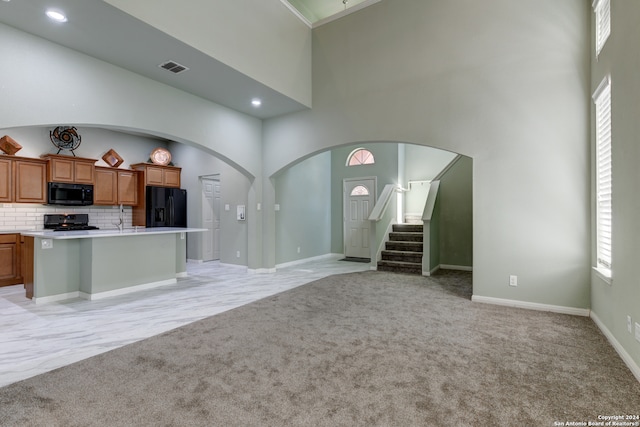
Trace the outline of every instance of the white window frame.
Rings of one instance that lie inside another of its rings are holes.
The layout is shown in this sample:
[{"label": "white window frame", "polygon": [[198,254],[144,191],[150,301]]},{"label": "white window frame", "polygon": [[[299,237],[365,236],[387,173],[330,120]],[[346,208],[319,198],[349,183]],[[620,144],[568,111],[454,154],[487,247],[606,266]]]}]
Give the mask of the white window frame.
[{"label": "white window frame", "polygon": [[[375,163],[375,158],[372,152],[365,148],[359,147],[352,151],[348,156],[346,162],[346,166],[349,167],[357,166],[370,165]],[[361,160],[359,154],[364,152],[367,156],[364,163]],[[351,160],[356,156],[359,156],[354,159],[358,162],[351,165]]]},{"label": "white window frame", "polygon": [[611,27],[610,0],[594,0],[593,5],[595,16],[595,37],[596,55],[599,55],[607,40],[610,35]]},{"label": "white window frame", "polygon": [[611,77],[606,76],[593,94],[593,100],[595,104],[595,163],[596,174],[595,179],[596,183],[596,262],[595,269],[607,282],[611,284],[612,272],[612,150],[611,107]]}]

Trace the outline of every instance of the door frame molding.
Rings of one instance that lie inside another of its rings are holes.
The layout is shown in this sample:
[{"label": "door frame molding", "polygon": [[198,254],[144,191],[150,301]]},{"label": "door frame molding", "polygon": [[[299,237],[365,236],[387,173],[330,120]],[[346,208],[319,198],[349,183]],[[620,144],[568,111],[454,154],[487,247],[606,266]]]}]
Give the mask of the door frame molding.
[{"label": "door frame molding", "polygon": [[377,202],[377,176],[365,176],[361,177],[343,178],[342,183],[342,190],[343,194],[342,201],[342,211],[341,213],[343,217],[343,255],[346,256],[347,240],[347,226],[346,224],[347,220],[345,214],[345,203],[348,197],[346,193],[346,186],[347,182],[356,181],[369,180],[373,180],[373,205],[371,208],[372,210]]},{"label": "door frame molding", "polygon": [[[200,219],[200,227],[204,227],[203,208],[204,210],[204,195],[203,186],[205,180],[215,181],[221,183],[221,176],[220,172],[215,174],[208,174],[199,176],[198,178],[200,190],[200,196],[199,203],[200,211],[199,215]],[[202,235],[200,239],[200,255],[201,263],[204,259],[205,247],[206,243],[205,239]],[[194,233],[201,235],[207,233]]]}]

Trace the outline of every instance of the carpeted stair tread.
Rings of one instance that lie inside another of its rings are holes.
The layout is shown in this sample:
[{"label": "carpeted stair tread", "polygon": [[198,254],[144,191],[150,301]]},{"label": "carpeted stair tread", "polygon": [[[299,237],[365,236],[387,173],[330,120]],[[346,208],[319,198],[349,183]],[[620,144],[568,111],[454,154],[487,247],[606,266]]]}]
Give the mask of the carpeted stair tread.
[{"label": "carpeted stair tread", "polygon": [[404,232],[391,232],[389,235],[391,241],[406,241],[423,242],[423,232],[408,232],[402,231]]},{"label": "carpeted stair tread", "polygon": [[392,250],[384,250],[381,252],[382,260],[389,261],[401,261],[417,263],[421,263],[423,254],[422,252],[415,252]]},{"label": "carpeted stair tread", "polygon": [[406,251],[415,252],[423,252],[423,242],[408,242],[404,241],[402,242],[392,241],[388,241],[385,245],[386,250]]},{"label": "carpeted stair tread", "polygon": [[395,232],[418,232],[422,233],[423,231],[423,225],[421,224],[394,224],[392,227],[392,231]]},{"label": "carpeted stair tread", "polygon": [[422,267],[421,263],[417,263],[398,261],[390,261],[382,260],[378,262],[377,270],[381,271],[398,272],[406,273],[421,274],[422,272]]}]

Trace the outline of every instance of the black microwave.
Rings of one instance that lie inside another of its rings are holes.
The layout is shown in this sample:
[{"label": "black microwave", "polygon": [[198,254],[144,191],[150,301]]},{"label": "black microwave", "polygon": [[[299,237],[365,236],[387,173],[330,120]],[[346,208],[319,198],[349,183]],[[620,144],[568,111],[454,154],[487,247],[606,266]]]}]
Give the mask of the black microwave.
[{"label": "black microwave", "polygon": [[93,205],[93,185],[83,184],[57,183],[52,182],[48,182],[48,204],[55,205],[78,206]]}]

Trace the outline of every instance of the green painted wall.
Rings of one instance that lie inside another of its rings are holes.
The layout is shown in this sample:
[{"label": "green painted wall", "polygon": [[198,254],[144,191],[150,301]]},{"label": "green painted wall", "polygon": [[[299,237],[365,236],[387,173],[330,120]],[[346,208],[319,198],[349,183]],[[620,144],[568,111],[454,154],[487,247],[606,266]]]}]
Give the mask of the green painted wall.
[{"label": "green painted wall", "polygon": [[433,179],[455,158],[456,154],[451,152],[429,147],[412,144],[404,144],[405,150],[404,187],[411,190],[404,194],[405,213],[410,214],[415,213],[422,215],[428,191],[428,185],[417,184],[409,186],[409,181],[429,181]]},{"label": "green painted wall", "polygon": [[[219,178],[221,186],[220,235],[220,261],[228,264],[247,265],[248,253],[248,221],[238,221],[236,217],[236,206],[241,205],[248,205],[248,194],[251,184],[248,178],[230,165],[212,154],[200,148],[178,143],[171,143],[167,145],[171,150],[173,162],[178,166],[182,166],[181,187],[187,190],[187,210],[189,227],[202,227],[202,193],[200,177],[215,175]],[[189,233],[187,237],[187,258],[193,260],[202,260],[202,241],[204,234],[200,233]],[[224,211],[224,204],[229,204],[230,211]],[[240,251],[240,258],[236,255]]]},{"label": "green painted wall", "polygon": [[[372,177],[377,177],[377,196],[379,196],[386,184],[398,184],[398,149],[396,143],[370,143],[366,144],[353,145],[337,148],[331,151],[331,253],[344,254],[343,221],[343,180],[347,178]],[[365,148],[372,152],[376,164],[347,167],[346,162],[349,155],[353,150],[360,147]]]},{"label": "green painted wall", "polygon": [[468,157],[463,156],[439,179],[440,183],[438,199],[438,209],[440,217],[439,229],[440,233],[439,240],[440,264],[452,266],[473,267],[473,180],[472,176],[473,170],[473,161]]},{"label": "green painted wall", "polygon": [[[485,2],[470,0],[386,0],[313,30],[313,109],[264,121],[264,168],[267,175],[313,152],[370,141],[390,141],[432,146],[465,155],[473,159],[473,258],[475,295],[587,309],[590,305],[590,236],[589,139],[591,4],[583,0],[497,0]],[[333,225],[332,250],[340,248],[339,226]],[[510,274],[519,275],[518,288],[508,286]]]},{"label": "green painted wall", "polygon": [[331,177],[328,173],[331,169],[331,153],[325,152],[307,159],[287,169],[273,178],[276,194],[276,202],[279,206],[279,211],[275,211],[276,243],[276,264],[323,255],[330,253],[331,221]]},{"label": "green painted wall", "polygon": [[[634,339],[634,325],[630,334],[627,329],[627,316],[632,317],[632,324],[640,323],[640,285],[638,279],[638,255],[640,251],[640,228],[637,223],[640,210],[640,195],[638,191],[640,155],[640,72],[640,57],[637,53],[640,36],[640,3],[623,0],[611,0],[611,34],[597,59],[592,57],[591,88],[593,92],[608,73],[611,77],[612,103],[612,175],[613,197],[612,263],[613,283],[608,284],[592,271],[591,278],[591,312],[600,320],[638,365],[640,365],[640,342]],[[591,265],[595,265],[595,241],[594,237],[591,254]],[[594,144],[595,139],[592,133],[592,165],[595,160]],[[592,192],[592,198],[595,204],[595,193]],[[592,117],[595,117],[592,102]],[[596,226],[592,224],[594,236]],[[595,211],[592,216],[595,221]]]}]

